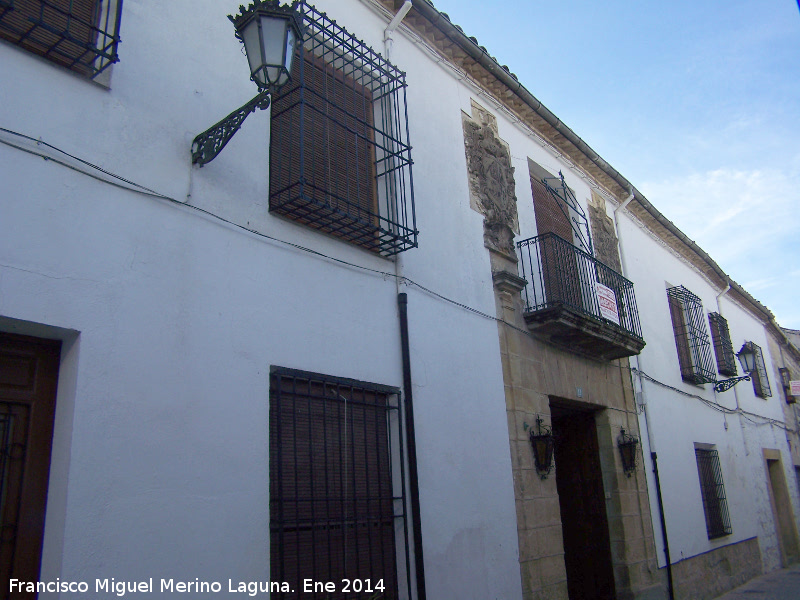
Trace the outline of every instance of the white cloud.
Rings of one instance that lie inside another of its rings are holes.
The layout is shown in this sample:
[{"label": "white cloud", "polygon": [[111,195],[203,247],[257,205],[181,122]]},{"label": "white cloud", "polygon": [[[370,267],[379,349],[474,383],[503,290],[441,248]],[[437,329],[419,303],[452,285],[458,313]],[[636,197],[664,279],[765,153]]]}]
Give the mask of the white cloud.
[{"label": "white cloud", "polygon": [[656,182],[647,182],[639,187],[651,202],[712,257],[729,275],[774,312],[782,326],[800,328],[800,315],[796,307],[800,283],[800,173],[783,171],[775,168],[744,170],[723,168],[703,173],[697,173]]}]

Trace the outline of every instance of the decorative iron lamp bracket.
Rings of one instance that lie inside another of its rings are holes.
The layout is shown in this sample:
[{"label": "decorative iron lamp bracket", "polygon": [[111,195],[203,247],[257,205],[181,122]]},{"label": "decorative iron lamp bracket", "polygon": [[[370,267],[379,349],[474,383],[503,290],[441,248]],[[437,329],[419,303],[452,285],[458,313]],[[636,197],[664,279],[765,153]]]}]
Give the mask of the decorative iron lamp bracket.
[{"label": "decorative iron lamp bracket", "polygon": [[192,164],[197,164],[201,167],[215,158],[239,129],[246,118],[258,109],[263,110],[269,107],[271,100],[270,91],[263,91],[248,102],[208,129],[194,138],[192,145]]},{"label": "decorative iron lamp bracket", "polygon": [[722,380],[715,382],[714,387],[715,392],[720,393],[724,392],[730,389],[734,386],[741,381],[750,381],[751,379],[750,373],[748,375]]},{"label": "decorative iron lamp bracket", "polygon": [[554,448],[554,438],[551,428],[543,425],[541,417],[537,416],[536,421],[537,429],[538,433],[535,433],[533,427],[530,428],[529,435],[530,442],[533,450],[535,467],[542,480],[546,479],[552,468],[552,463]]}]

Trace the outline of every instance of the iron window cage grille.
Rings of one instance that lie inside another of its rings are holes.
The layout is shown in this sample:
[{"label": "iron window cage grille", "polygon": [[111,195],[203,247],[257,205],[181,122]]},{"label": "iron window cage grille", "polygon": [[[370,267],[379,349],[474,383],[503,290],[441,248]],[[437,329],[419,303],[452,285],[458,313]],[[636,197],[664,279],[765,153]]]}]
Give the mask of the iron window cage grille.
[{"label": "iron window cage grille", "polygon": [[788,368],[784,367],[780,367],[778,369],[782,386],[784,391],[786,403],[788,404],[792,404],[796,403],[797,399],[794,395],[791,394],[791,382],[792,378],[791,373]]},{"label": "iron window cage grille", "polygon": [[303,579],[340,582],[342,578],[368,580],[373,587],[383,580],[382,599],[402,598],[411,587],[410,557],[400,392],[397,388],[272,366],[270,389],[270,510],[271,580],[288,582],[294,591],[288,594],[273,594],[277,598],[343,598],[325,593],[301,594]]},{"label": "iron window cage grille", "polygon": [[667,289],[668,300],[682,379],[687,382],[699,385],[706,383],[715,383],[716,377],[711,356],[709,336],[705,324],[703,307],[701,299],[683,286],[676,286]]},{"label": "iron window cage grille", "polygon": [[571,189],[566,183],[562,172],[559,170],[559,177],[545,177],[540,180],[547,191],[553,198],[559,208],[568,220],[577,244],[580,249],[593,256],[594,252],[588,220],[584,211]]},{"label": "iron window cage grille", "polygon": [[[639,339],[643,339],[636,302],[633,283],[591,255],[556,234],[551,232],[517,242],[520,275],[528,282],[523,290],[524,312],[530,313],[561,305],[566,306],[581,314],[603,322],[606,326],[618,328]],[[603,284],[615,293],[619,324],[604,318],[601,313],[596,284]]]},{"label": "iron window cage grille", "polygon": [[718,451],[714,449],[695,448],[696,458],[707,530],[708,539],[712,539],[730,535],[732,531],[719,458]]},{"label": "iron window cage grille", "polygon": [[713,312],[708,315],[712,339],[714,347],[717,365],[717,369],[720,374],[732,377],[737,375],[737,369],[735,355],[732,344],[727,320],[720,313]]},{"label": "iron window cage grille", "polygon": [[418,246],[408,122],[405,74],[360,40],[306,2],[297,4],[305,29],[304,42],[298,49],[291,82],[272,98],[272,124],[270,154],[270,211],[284,216],[386,256],[396,254]]},{"label": "iron window cage grille", "polygon": [[765,399],[772,396],[772,395],[763,354],[761,347],[751,341],[745,342],[745,347],[754,353],[755,361],[755,368],[751,375],[755,395]]},{"label": "iron window cage grille", "polygon": [[96,77],[118,60],[118,46],[120,39],[120,22],[123,0],[0,0],[0,37],[31,52],[92,79]]}]

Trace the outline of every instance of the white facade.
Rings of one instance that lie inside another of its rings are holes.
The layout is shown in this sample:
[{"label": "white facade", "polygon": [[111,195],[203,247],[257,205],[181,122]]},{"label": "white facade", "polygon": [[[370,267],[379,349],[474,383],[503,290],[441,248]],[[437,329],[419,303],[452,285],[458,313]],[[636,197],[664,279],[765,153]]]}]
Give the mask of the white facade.
[{"label": "white facade", "polygon": [[[800,508],[776,381],[768,367],[772,398],[756,398],[748,381],[724,393],[682,382],[666,294],[667,287],[683,285],[702,299],[705,313],[720,312],[728,321],[735,351],[747,340],[758,344],[771,364],[764,323],[655,236],[584,173],[402,25],[394,36],[390,60],[407,74],[407,98],[419,246],[389,260],[269,213],[269,113],[255,112],[212,164],[192,168],[189,149],[194,136],[256,94],[229,19],[239,2],[202,0],[156,3],[129,0],[123,5],[121,59],[101,86],[4,42],[0,43],[0,82],[0,118],[0,331],[63,340],[40,581],[146,580],[269,581],[269,368],[277,366],[403,388],[397,293],[408,293],[414,406],[425,573],[428,598],[522,598],[518,538],[497,322],[490,257],[484,245],[483,215],[471,209],[462,117],[478,103],[497,119],[498,136],[508,145],[514,168],[520,239],[537,235],[528,160],[563,177],[586,212],[593,189],[604,197],[621,241],[623,275],[633,281],[646,348],[631,364],[648,377],[633,376],[647,415],[639,420],[660,566],[665,562],[649,453],[657,450],[672,563],[757,536],[765,571],[781,565],[763,449],[780,451],[795,516]],[[713,541],[707,537],[693,444],[712,444],[718,449],[733,533]],[[315,6],[378,51],[384,52],[384,30],[391,17],[376,1],[317,0]]]},{"label": "white facade", "polygon": [[[517,598],[520,590],[514,503],[496,323],[396,280],[396,271],[450,299],[491,314],[494,304],[488,256],[483,247],[481,217],[469,210],[460,109],[469,92],[407,37],[396,34],[392,60],[408,74],[408,104],[420,246],[391,261],[267,213],[269,114],[254,113],[215,161],[201,169],[190,166],[189,146],[194,136],[256,94],[227,14],[236,12],[239,2],[183,1],[157,4],[132,0],[124,3],[120,56],[106,89],[3,42],[0,54],[0,127],[43,141],[175,201],[149,196],[48,148],[2,131],[0,161],[3,192],[0,227],[0,326],[4,331],[63,339],[41,580],[92,581],[97,578],[261,581],[269,579],[268,398],[271,365],[402,387],[397,292],[408,293],[422,529],[428,597]],[[316,6],[380,51],[388,18],[368,3],[321,1]],[[232,223],[228,224],[189,207],[199,207]],[[25,150],[54,156],[73,169]],[[278,239],[311,249],[319,256],[282,243]]]},{"label": "white facade", "polygon": [[[758,398],[751,382],[743,381],[727,392],[715,393],[712,384],[696,385],[682,381],[666,288],[682,285],[701,298],[706,332],[712,345],[710,350],[717,379],[722,380],[728,376],[719,374],[708,322],[708,312],[718,312],[728,321],[734,353],[748,340],[762,348],[766,365],[771,363],[763,317],[731,298],[731,294],[714,284],[694,266],[649,232],[639,220],[626,213],[617,220],[622,245],[625,274],[634,282],[646,346],[641,355],[631,360],[647,377],[639,377],[640,401],[648,415],[640,418],[644,453],[647,461],[652,511],[661,567],[665,564],[662,533],[658,525],[658,505],[649,452],[657,452],[671,559],[675,563],[730,544],[757,537],[765,571],[781,568],[781,560],[763,449],[780,451],[787,485],[795,515],[800,514],[791,456],[784,431],[781,402],[771,368],[767,368],[772,397]],[[708,540],[694,451],[695,443],[713,445],[719,454],[732,534]]]}]

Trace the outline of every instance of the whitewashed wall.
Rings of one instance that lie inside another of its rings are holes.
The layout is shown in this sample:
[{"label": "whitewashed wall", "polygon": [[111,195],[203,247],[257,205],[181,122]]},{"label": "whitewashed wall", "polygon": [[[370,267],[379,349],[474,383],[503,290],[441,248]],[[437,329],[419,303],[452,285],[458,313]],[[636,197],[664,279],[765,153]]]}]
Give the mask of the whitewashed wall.
[{"label": "whitewashed wall", "polygon": [[[763,323],[728,296],[716,297],[722,290],[714,287],[696,270],[648,233],[626,214],[617,219],[623,245],[626,276],[634,282],[644,337],[647,344],[638,360],[639,368],[665,386],[644,380],[642,401],[646,402],[652,436],[648,441],[644,417],[640,418],[644,450],[647,457],[651,507],[661,566],[665,564],[661,531],[658,525],[658,509],[649,456],[650,449],[657,451],[672,562],[676,562],[722,546],[758,536],[765,570],[780,568],[780,558],[763,454],[764,448],[781,450],[788,488],[797,512],[797,489],[785,435],[780,428],[770,425],[763,419],[726,415],[704,404],[696,396],[729,409],[740,409],[770,419],[783,420],[780,401],[772,374],[768,373],[773,396],[765,400],[755,396],[751,382],[742,382],[727,392],[716,394],[711,384],[698,386],[682,382],[666,294],[667,287],[682,285],[701,298],[708,334],[708,312],[719,312],[727,319],[735,353],[746,340],[761,346],[767,365],[771,360]],[[694,442],[716,445],[719,455],[733,534],[708,541],[694,451]],[[716,361],[712,341],[711,352],[716,373]]]},{"label": "whitewashed wall", "polygon": [[[251,581],[269,579],[268,398],[270,364],[399,386],[402,381],[395,279],[347,267],[247,233],[176,204],[121,189],[8,146],[0,144],[0,329],[64,339],[41,579],[84,580],[161,578]],[[394,263],[268,214],[268,114],[254,113],[215,161],[202,169],[190,168],[189,147],[194,136],[256,94],[227,14],[238,10],[239,1],[184,0],[162,3],[127,0],[122,18],[121,62],[114,66],[108,90],[6,44],[0,45],[0,81],[15,83],[0,86],[0,126],[41,139],[142,185],[267,234],[372,269],[394,272]],[[515,598],[521,595],[513,489],[496,323],[403,285],[408,295],[426,574],[429,598]],[[470,210],[460,113],[467,90],[408,38],[398,34],[393,61],[408,74],[408,101],[420,246],[400,257],[403,274],[454,300],[493,315],[494,299],[480,216]],[[366,3],[326,0],[316,6],[379,50],[387,20]]]}]

